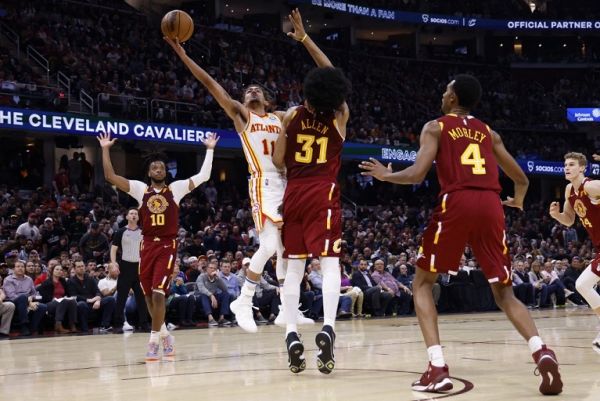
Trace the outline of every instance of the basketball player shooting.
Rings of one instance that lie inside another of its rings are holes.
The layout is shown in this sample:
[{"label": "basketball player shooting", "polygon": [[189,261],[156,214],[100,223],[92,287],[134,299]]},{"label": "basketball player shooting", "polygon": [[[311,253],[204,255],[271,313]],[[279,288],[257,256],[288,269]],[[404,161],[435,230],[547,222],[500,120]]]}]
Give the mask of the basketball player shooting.
[{"label": "basketball player shooting", "polygon": [[98,135],[98,140],[102,150],[102,159],[105,178],[123,192],[127,193],[137,201],[139,206],[139,213],[142,223],[142,241],[140,251],[140,282],[152,320],[152,328],[145,361],[159,361],[159,338],[162,343],[163,357],[170,358],[175,356],[174,339],[164,324],[165,310],[165,299],[168,295],[174,263],[177,256],[176,239],[179,227],[179,203],[183,197],[210,178],[214,149],[219,139],[216,135],[210,134],[202,141],[206,147],[206,155],[200,172],[186,180],[179,180],[167,185],[166,180],[167,173],[165,161],[156,155],[148,159],[147,175],[150,185],[134,180],[129,180],[115,173],[110,158],[110,148],[114,145],[116,138],[111,139],[110,133]]},{"label": "basketball player shooting", "polygon": [[[448,84],[442,99],[443,116],[426,124],[420,134],[420,147],[414,165],[394,173],[390,164],[386,167],[374,159],[360,163],[363,174],[396,184],[421,184],[435,159],[440,189],[440,204],[435,210],[430,223],[424,233],[417,263],[418,267],[413,284],[414,303],[419,323],[427,348],[429,359],[428,370],[411,386],[414,391],[443,392],[453,388],[440,343],[436,309],[432,295],[432,288],[439,273],[455,274],[466,244],[470,244],[492,289],[496,303],[506,314],[519,333],[526,339],[542,380],[539,390],[545,395],[554,395],[562,392],[562,383],[555,354],[541,340],[534,322],[525,306],[514,296],[511,279],[511,267],[506,240],[503,205],[522,209],[529,180],[504,146],[500,136],[487,125],[469,114],[480,100],[482,90],[479,81],[471,75],[458,75]],[[514,197],[501,202],[498,165],[514,183]]]},{"label": "basketball player shooting", "polygon": [[[286,112],[282,111],[267,112],[271,105],[267,92],[260,85],[251,84],[244,90],[242,103],[232,98],[218,82],[188,56],[178,40],[174,40],[164,37],[166,41],[192,73],[208,90],[232,121],[240,138],[249,169],[249,192],[254,223],[259,235],[260,246],[253,256],[240,295],[230,306],[240,327],[247,332],[256,332],[257,328],[252,311],[252,300],[266,262],[273,254],[277,253],[276,274],[281,285],[285,277],[285,262],[282,258],[283,248],[280,231],[283,221],[280,209],[286,185],[285,172],[274,165],[272,159],[275,143],[281,130],[281,120]],[[288,17],[295,30],[286,35],[303,44],[317,65],[321,67],[330,64],[328,59],[307,34],[304,29],[300,12],[296,8]],[[301,312],[296,311],[298,324],[313,324],[313,320],[305,317]],[[281,325],[285,324],[283,313],[279,313],[275,323]],[[281,296],[282,305],[285,301],[285,297]]]}]

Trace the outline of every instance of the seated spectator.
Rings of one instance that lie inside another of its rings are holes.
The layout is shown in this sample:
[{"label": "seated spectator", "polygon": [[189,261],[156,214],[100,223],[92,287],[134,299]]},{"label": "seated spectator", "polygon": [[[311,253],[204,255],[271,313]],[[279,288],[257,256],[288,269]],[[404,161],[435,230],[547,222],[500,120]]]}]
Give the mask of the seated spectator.
[{"label": "seated spectator", "polygon": [[373,280],[385,291],[391,294],[393,297],[386,310],[386,314],[391,315],[395,313],[399,315],[407,315],[411,313],[412,291],[407,287],[393,277],[391,273],[386,270],[384,262],[382,259],[377,259],[374,264],[374,268],[375,270],[372,275]]},{"label": "seated spectator", "polygon": [[[319,259],[311,259],[310,266],[310,272],[308,278],[311,282],[313,290],[315,290],[317,294],[322,294],[323,288],[323,278]],[[350,310],[352,302],[351,298],[340,295],[337,318],[346,318],[351,316]]]},{"label": "seated spectator", "polygon": [[514,264],[512,275],[513,290],[517,298],[525,305],[529,307],[535,307],[535,290],[533,286],[530,282],[530,278],[524,267],[525,265],[522,260],[517,260]]},{"label": "seated spectator", "polygon": [[362,290],[358,287],[352,286],[350,278],[347,274],[344,269],[344,265],[340,264],[341,281],[341,285],[340,290],[343,297],[349,297],[351,300],[350,313],[351,311],[353,317],[363,317],[365,316],[362,312],[364,297]]},{"label": "seated spectator", "polygon": [[578,305],[583,305],[586,303],[582,296],[578,292],[576,288],[575,284],[577,280],[583,271],[585,266],[579,256],[573,256],[571,263],[565,270],[563,275],[562,280],[564,284],[567,289],[573,292],[569,297],[566,297],[574,303]]},{"label": "seated spectator", "polygon": [[[206,272],[201,274],[198,278],[196,282],[197,289],[195,294],[197,300],[207,315],[209,327],[224,326],[228,326],[232,323],[225,319],[225,315],[229,315],[230,311],[229,307],[230,301],[230,296],[226,285],[224,281],[217,276],[217,261],[210,261],[206,269]],[[219,314],[218,321],[214,319],[213,315],[217,310]]]},{"label": "seated spectator", "polygon": [[84,234],[79,243],[80,251],[84,261],[92,259],[100,261],[103,261],[109,249],[109,242],[107,237],[100,231],[100,225],[96,222],[92,222],[88,233]]},{"label": "seated spectator", "polygon": [[69,293],[76,296],[78,316],[77,319],[81,329],[84,333],[88,333],[89,329],[88,323],[90,314],[101,313],[100,327],[99,332],[106,333],[112,329],[110,325],[115,305],[114,297],[106,297],[102,298],[95,280],[85,273],[85,266],[82,260],[75,263],[75,276],[68,280]]},{"label": "seated spectator", "polygon": [[12,302],[6,301],[6,295],[3,289],[3,278],[4,277],[0,276],[0,340],[7,339],[9,338],[10,328],[15,309],[15,306]]},{"label": "seated spectator", "polygon": [[25,263],[19,259],[14,265],[13,274],[7,277],[4,282],[4,290],[7,300],[12,302],[15,306],[16,316],[15,314],[16,325],[20,327],[20,334],[23,336],[29,336],[33,332],[35,333],[41,330],[40,323],[47,310],[47,305],[35,301],[36,297],[36,292],[33,281],[30,277],[25,276]]},{"label": "seated spectator", "polygon": [[542,276],[544,281],[548,287],[548,291],[549,295],[555,294],[557,307],[565,307],[565,300],[567,295],[571,295],[571,292],[567,290],[562,282],[559,278],[557,272],[555,271],[551,262],[545,262],[544,265],[544,269],[540,272]]},{"label": "seated spectator", "polygon": [[235,300],[240,294],[241,289],[240,284],[237,276],[231,273],[231,263],[227,260],[221,260],[220,267],[219,276],[225,283],[228,289],[231,301]]},{"label": "seated spectator", "polygon": [[[77,332],[76,326],[77,308],[77,300],[68,293],[69,289],[65,278],[63,269],[61,265],[56,265],[49,272],[49,278],[42,283],[38,290],[41,297],[41,302],[47,305],[48,314],[54,316],[55,324],[55,332],[58,334],[67,334]],[[70,329],[65,329],[66,325]]]},{"label": "seated spectator", "polygon": [[190,327],[194,326],[193,317],[196,307],[196,302],[192,293],[189,293],[188,289],[185,284],[182,276],[178,274],[178,271],[174,268],[174,278],[170,288],[170,294],[167,300],[167,309],[176,313],[177,320],[174,324],[185,327]]},{"label": "seated spectator", "polygon": [[548,287],[540,271],[541,263],[536,260],[532,262],[529,273],[530,282],[533,286],[535,290],[535,296],[539,298],[537,305],[541,308],[546,308],[550,306],[550,300],[548,292]]},{"label": "seated spectator", "polygon": [[369,273],[368,268],[367,259],[361,258],[359,262],[358,271],[354,272],[351,279],[352,285],[360,288],[364,294],[365,300],[367,305],[370,306],[372,313],[376,316],[384,316],[389,303],[392,299],[393,295],[387,291],[384,291],[382,287],[376,283]]}]

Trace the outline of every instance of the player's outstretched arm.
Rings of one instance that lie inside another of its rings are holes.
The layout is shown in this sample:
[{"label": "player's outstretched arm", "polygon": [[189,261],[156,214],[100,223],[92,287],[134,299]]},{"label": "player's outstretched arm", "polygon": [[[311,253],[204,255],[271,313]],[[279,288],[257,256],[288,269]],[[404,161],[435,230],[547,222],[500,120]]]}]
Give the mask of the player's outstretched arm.
[{"label": "player's outstretched arm", "polygon": [[525,196],[529,185],[529,180],[514,158],[510,154],[505,147],[501,138],[495,131],[491,131],[493,140],[493,150],[499,166],[514,183],[514,198],[507,197],[507,200],[503,201],[503,205],[517,208],[522,210]]},{"label": "player's outstretched arm", "polygon": [[188,187],[189,191],[191,191],[203,183],[209,180],[211,175],[213,158],[214,154],[214,149],[219,141],[220,137],[215,134],[208,134],[205,139],[200,140],[206,147],[206,151],[205,158],[203,164],[199,173],[189,178],[188,183]]},{"label": "player's outstretched arm", "polygon": [[163,39],[168,43],[190,71],[209,91],[229,117],[233,120],[235,127],[238,132],[242,132],[245,127],[248,114],[246,107],[229,95],[221,85],[187,55],[184,48],[180,45],[179,41],[164,37]]},{"label": "player's outstretched arm", "polygon": [[276,141],[272,158],[273,163],[278,169],[283,170],[285,169],[285,160],[287,133],[286,133],[288,125],[296,112],[296,106],[287,110],[284,115],[282,121],[282,128]]},{"label": "player's outstretched arm", "polygon": [[397,184],[420,184],[424,179],[434,160],[438,150],[441,130],[438,122],[434,120],[429,122],[424,126],[420,136],[420,148],[416,156],[415,163],[406,169],[393,173],[390,162],[387,167],[383,166],[380,162],[373,158],[368,161],[364,161],[360,163],[359,168],[363,170],[362,175],[369,175],[381,181],[386,181]]},{"label": "player's outstretched arm", "polygon": [[301,15],[298,9],[296,7],[288,16],[289,19],[293,26],[294,30],[287,33],[287,36],[291,37],[297,41],[301,42],[305,47],[319,68],[320,67],[333,67],[333,65],[329,59],[310,37],[306,34],[303,24]]},{"label": "player's outstretched arm", "polygon": [[[568,227],[572,226],[575,222],[576,216],[575,212],[571,206],[568,200],[569,195],[571,191],[572,184],[568,184],[565,190],[565,201],[563,207],[563,213],[560,212],[560,207],[558,202],[553,202],[550,204],[549,211],[550,216],[556,220],[560,223]],[[587,185],[586,188],[587,191]]]},{"label": "player's outstretched arm", "polygon": [[116,174],[113,167],[110,157],[110,149],[116,141],[116,138],[111,139],[110,133],[100,133],[97,138],[100,144],[102,151],[102,161],[105,179],[122,191],[129,194],[130,188],[129,180],[123,177]]}]

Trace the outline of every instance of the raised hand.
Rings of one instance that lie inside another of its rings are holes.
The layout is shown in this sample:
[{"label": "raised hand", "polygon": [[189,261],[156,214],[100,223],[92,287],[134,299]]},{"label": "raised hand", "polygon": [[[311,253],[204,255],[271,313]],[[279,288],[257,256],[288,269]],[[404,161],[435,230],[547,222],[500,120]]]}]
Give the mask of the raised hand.
[{"label": "raised hand", "polygon": [[185,50],[181,45],[178,38],[174,40],[167,37],[163,37],[163,38],[173,49],[180,58],[181,58],[186,55],[186,51]]},{"label": "raised hand", "polygon": [[297,7],[296,9],[292,10],[291,14],[288,15],[288,19],[289,19],[293,26],[294,30],[293,32],[287,32],[287,36],[292,38],[298,41],[302,41],[306,38],[306,33],[303,24],[301,15]]},{"label": "raised hand", "polygon": [[387,167],[385,166],[377,160],[373,158],[369,158],[369,161],[364,161],[359,164],[360,169],[364,170],[360,175],[371,176],[383,182],[385,176],[393,172],[391,165],[391,163],[388,163]]},{"label": "raised hand", "polygon": [[594,161],[600,161],[600,155],[598,154],[593,154],[592,157]]},{"label": "raised hand", "polygon": [[203,139],[201,139],[201,142],[205,145],[207,149],[214,149],[220,138],[217,134],[210,133]]},{"label": "raised hand", "polygon": [[506,200],[502,201],[502,205],[509,207],[517,208],[518,209],[523,210],[523,203],[521,202],[516,202],[514,198],[508,196]]},{"label": "raised hand", "polygon": [[113,138],[111,141],[111,138],[110,133],[106,132],[108,133],[100,133],[97,138],[100,144],[101,148],[109,148],[114,144],[117,139],[118,138]]}]

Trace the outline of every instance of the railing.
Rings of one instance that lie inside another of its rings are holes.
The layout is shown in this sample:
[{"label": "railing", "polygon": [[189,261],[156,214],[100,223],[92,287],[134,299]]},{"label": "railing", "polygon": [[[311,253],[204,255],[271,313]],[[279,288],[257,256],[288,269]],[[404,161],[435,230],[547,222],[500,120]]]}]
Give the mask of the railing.
[{"label": "railing", "polygon": [[159,121],[181,123],[192,123],[194,119],[193,115],[201,111],[200,107],[197,104],[157,99],[152,99],[150,104],[151,116],[151,120],[155,121]]},{"label": "railing", "polygon": [[16,33],[9,27],[4,23],[0,21],[0,33],[2,33],[8,40],[10,42],[14,45],[15,45],[16,50],[17,58],[20,58],[20,38],[18,34]]},{"label": "railing", "polygon": [[80,110],[82,113],[93,114],[94,112],[94,101],[92,97],[83,90],[80,90],[80,94],[79,98],[80,102]]},{"label": "railing", "polygon": [[5,81],[4,88],[0,93],[0,103],[5,106],[20,108],[28,108],[47,109],[57,111],[66,111],[66,106],[62,101],[59,88],[55,87],[40,85],[33,83],[12,82],[12,87],[10,82]]},{"label": "railing", "polygon": [[350,204],[354,207],[354,216],[355,218],[358,214],[358,205],[351,199],[347,196],[343,194],[341,194],[342,199],[346,202]]},{"label": "railing", "polygon": [[27,46],[27,58],[34,61],[37,64],[43,69],[45,70],[46,74],[46,82],[50,82],[50,74],[49,61],[41,54],[31,46]]},{"label": "railing", "polygon": [[60,71],[57,74],[57,83],[60,88],[64,88],[65,89],[66,97],[67,95],[68,104],[71,105],[71,79],[66,75]]},{"label": "railing", "polygon": [[150,119],[150,102],[148,98],[137,97],[129,95],[117,95],[105,93],[99,93],[96,100],[98,116],[102,113],[114,117],[120,117],[128,119],[143,119],[147,121]]}]

